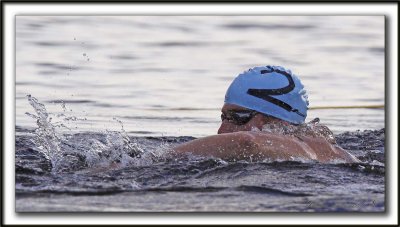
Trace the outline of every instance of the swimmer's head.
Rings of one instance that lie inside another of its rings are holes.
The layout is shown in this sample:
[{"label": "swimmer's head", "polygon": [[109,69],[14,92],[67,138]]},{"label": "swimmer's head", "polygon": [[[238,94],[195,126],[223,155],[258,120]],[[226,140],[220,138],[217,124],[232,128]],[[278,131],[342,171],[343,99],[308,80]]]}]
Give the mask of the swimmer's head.
[{"label": "swimmer's head", "polygon": [[291,71],[279,66],[268,66],[256,67],[250,69],[237,76],[230,85],[225,96],[225,104],[232,104],[270,116],[295,124],[299,124],[304,123],[307,115],[308,105],[309,104],[307,95],[304,87],[297,76],[291,73]]}]

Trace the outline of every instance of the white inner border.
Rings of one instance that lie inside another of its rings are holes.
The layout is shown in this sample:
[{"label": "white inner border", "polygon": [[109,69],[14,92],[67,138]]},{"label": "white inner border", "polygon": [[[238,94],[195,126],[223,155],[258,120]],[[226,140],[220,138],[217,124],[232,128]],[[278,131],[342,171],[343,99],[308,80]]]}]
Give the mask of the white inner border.
[{"label": "white inner border", "polygon": [[[397,100],[398,94],[397,80],[398,70],[397,22],[398,18],[397,3],[353,4],[233,4],[112,4],[28,4],[4,3],[4,45],[5,57],[3,61],[5,69],[5,82],[3,86],[5,98],[5,129],[4,133],[5,145],[3,165],[4,185],[3,210],[4,224],[142,224],[368,224],[398,224],[398,185],[397,178],[398,168],[397,164],[398,156]],[[387,214],[331,214],[327,215],[319,214],[264,214],[252,215],[239,213],[235,214],[201,214],[197,213],[189,214],[135,214],[131,213],[123,214],[93,214],[89,213],[79,214],[35,214],[23,215],[15,213],[15,170],[14,166],[15,142],[15,48],[15,15],[41,15],[45,14],[58,15],[100,15],[169,14],[173,15],[184,14],[213,14],[217,15],[228,14],[298,15],[365,15],[386,15],[388,24],[386,34],[389,34],[386,51],[390,50],[387,61],[388,68],[386,89],[390,88],[390,93],[386,93],[390,98],[386,98],[387,116],[390,120],[390,130],[386,127],[386,133],[391,140],[385,151],[390,151],[390,159],[387,159],[386,171],[388,175],[386,200],[390,206],[387,206]]]}]

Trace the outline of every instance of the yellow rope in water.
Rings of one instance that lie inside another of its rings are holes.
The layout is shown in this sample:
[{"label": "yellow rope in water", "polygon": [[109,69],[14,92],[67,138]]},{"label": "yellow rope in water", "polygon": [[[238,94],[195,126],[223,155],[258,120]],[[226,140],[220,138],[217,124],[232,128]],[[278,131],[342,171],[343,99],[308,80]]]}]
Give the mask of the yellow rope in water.
[{"label": "yellow rope in water", "polygon": [[320,106],[312,107],[308,108],[311,110],[322,109],[350,109],[363,108],[367,108],[378,109],[383,108],[386,106],[384,105],[360,105],[358,106]]}]

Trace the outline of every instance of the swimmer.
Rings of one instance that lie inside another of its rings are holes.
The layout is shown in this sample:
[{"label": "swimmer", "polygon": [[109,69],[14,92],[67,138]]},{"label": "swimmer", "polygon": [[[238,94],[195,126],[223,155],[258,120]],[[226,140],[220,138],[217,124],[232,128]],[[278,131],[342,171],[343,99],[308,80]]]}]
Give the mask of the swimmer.
[{"label": "swimmer", "polygon": [[237,76],[231,84],[226,93],[221,116],[222,123],[218,130],[218,134],[197,139],[179,145],[173,148],[175,153],[191,153],[195,155],[205,155],[228,160],[237,160],[260,161],[266,160],[275,161],[308,160],[325,163],[337,161],[348,162],[359,162],[358,159],[337,145],[332,133],[326,126],[318,125],[319,120],[315,119],[309,123],[305,123],[309,103],[307,94],[299,78],[289,70],[279,66],[265,66],[252,68]]}]

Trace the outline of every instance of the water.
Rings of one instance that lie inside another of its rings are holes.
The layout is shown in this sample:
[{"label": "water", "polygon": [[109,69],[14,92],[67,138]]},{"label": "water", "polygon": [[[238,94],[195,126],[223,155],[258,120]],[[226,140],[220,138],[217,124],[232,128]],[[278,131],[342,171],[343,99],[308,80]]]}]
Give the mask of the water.
[{"label": "water", "polygon": [[[189,135],[198,137],[214,134],[219,125],[219,117],[225,91],[235,76],[249,68],[259,65],[283,65],[299,75],[308,92],[311,106],[339,106],[384,105],[384,16],[343,17],[339,16],[305,17],[249,17],[233,16],[119,17],[77,17],[73,16],[59,17],[16,16],[16,121],[18,126],[35,127],[34,122],[25,116],[31,109],[25,97],[30,94],[42,101],[51,112],[62,112],[59,103],[64,102],[67,109],[73,111],[75,117],[88,119],[79,125],[81,129],[95,131],[105,128],[117,130],[120,126],[112,120],[115,116],[124,122],[128,134],[140,136],[147,135],[160,136],[164,135],[179,136]],[[310,110],[308,119],[319,118],[336,133],[361,129],[379,129],[384,127],[384,109],[379,109]]]},{"label": "water", "polygon": [[[125,148],[124,138],[117,136],[113,137],[113,143],[108,140],[109,135],[121,135],[121,132],[92,133],[81,133],[69,135],[67,139],[60,141],[62,162],[53,162],[42,152],[36,148],[34,133],[25,131],[26,135],[16,137],[16,210],[20,212],[111,211],[206,211],[210,212],[223,211],[324,212],[385,212],[385,154],[384,146],[385,130],[347,132],[336,136],[339,144],[361,160],[359,164],[336,163],[326,164],[311,162],[288,161],[284,162],[248,162],[244,161],[228,162],[210,157],[188,156],[177,157],[168,154],[168,147],[191,140],[193,137],[128,137],[127,139],[145,148],[145,153],[151,154],[138,157]],[[17,132],[22,133],[23,129],[17,128]]]},{"label": "water", "polygon": [[308,92],[311,107],[377,105],[384,105],[384,16],[301,16],[297,17],[269,16],[156,16],[102,16],[88,17],[66,16],[16,16],[16,211],[384,211],[385,136],[384,108],[314,109],[309,110],[308,122],[317,117],[334,132],[338,143],[362,160],[362,164],[323,164],[300,162],[228,162],[208,157],[171,157],[168,151],[171,146],[198,137],[215,134],[220,122],[219,117],[225,90],[236,75],[253,66],[270,64],[288,67],[301,78]]}]

